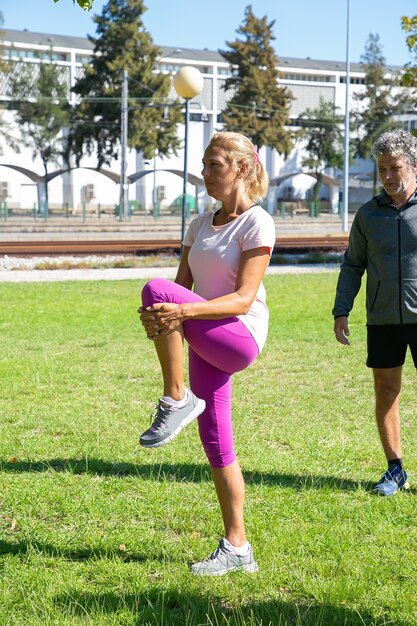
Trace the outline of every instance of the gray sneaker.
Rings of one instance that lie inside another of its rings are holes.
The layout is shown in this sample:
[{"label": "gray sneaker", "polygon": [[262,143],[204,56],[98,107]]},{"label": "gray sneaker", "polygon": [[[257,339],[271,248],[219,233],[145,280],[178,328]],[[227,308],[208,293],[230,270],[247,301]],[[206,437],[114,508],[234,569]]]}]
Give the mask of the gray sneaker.
[{"label": "gray sneaker", "polygon": [[178,408],[170,405],[160,400],[159,401],[153,416],[154,420],[150,428],[141,435],[140,440],[141,445],[148,448],[153,448],[162,446],[175,438],[185,426],[189,424],[205,410],[205,401],[198,398],[188,389],[189,399],[187,403],[184,407]]},{"label": "gray sneaker", "polygon": [[246,571],[255,574],[258,570],[258,566],[254,559],[252,547],[249,543],[249,549],[247,555],[243,556],[239,556],[225,545],[223,538],[217,548],[207,559],[201,562],[191,565],[191,572],[197,575],[205,575],[220,576],[235,571]]}]

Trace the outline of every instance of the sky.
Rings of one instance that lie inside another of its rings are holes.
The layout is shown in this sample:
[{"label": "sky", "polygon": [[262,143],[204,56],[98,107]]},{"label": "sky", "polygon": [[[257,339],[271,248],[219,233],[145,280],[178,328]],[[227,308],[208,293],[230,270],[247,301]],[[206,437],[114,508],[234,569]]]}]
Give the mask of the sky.
[{"label": "sky", "polygon": [[[405,35],[401,28],[401,15],[413,16],[417,14],[417,0],[211,0],[207,2],[195,0],[144,0],[148,9],[142,18],[156,45],[215,50],[226,48],[226,41],[233,41],[237,38],[236,29],[243,23],[245,7],[250,3],[256,17],[267,16],[270,21],[275,20],[273,31],[275,36],[274,45],[278,56],[340,61],[346,60],[347,6],[350,1],[350,61],[359,62],[370,32],[379,36],[387,65],[403,65],[412,59],[405,42]],[[35,32],[78,36],[95,35],[95,25],[92,18],[95,13],[100,14],[106,0],[94,0],[93,11],[85,12],[70,0],[59,0],[56,4],[51,0],[0,0],[0,9],[4,19],[3,27],[20,30],[26,29]]]}]

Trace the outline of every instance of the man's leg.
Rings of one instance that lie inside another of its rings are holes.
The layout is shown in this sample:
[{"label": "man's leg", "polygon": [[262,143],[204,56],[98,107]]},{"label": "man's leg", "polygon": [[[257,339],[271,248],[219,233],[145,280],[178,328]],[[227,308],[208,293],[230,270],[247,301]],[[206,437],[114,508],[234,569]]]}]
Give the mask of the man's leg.
[{"label": "man's leg", "polygon": [[376,419],[381,441],[388,463],[388,468],[373,490],[378,494],[384,496],[392,496],[400,489],[408,489],[408,480],[407,473],[402,465],[402,453],[401,448],[400,425],[399,403],[401,388],[402,365],[391,368],[374,368]]},{"label": "man's leg", "polygon": [[399,403],[401,387],[402,366],[391,368],[373,368],[375,391],[375,408],[376,420],[383,449],[388,462],[394,459],[401,459],[402,455],[401,448]]}]

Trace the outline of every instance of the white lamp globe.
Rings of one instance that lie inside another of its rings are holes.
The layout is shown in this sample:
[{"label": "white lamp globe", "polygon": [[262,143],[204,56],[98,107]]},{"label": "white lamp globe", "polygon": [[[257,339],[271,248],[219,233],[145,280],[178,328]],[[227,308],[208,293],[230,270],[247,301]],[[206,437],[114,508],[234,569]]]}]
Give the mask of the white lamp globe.
[{"label": "white lamp globe", "polygon": [[178,95],[185,99],[193,98],[201,92],[203,88],[203,77],[199,70],[191,66],[183,66],[175,75],[173,78],[173,85]]}]

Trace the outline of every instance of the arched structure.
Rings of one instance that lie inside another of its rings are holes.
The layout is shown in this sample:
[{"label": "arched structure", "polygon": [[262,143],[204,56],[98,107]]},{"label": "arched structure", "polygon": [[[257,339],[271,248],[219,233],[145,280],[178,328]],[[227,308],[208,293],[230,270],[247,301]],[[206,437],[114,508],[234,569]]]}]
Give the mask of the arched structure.
[{"label": "arched structure", "polygon": [[[121,176],[119,173],[109,170],[101,168],[96,168],[88,166],[82,166],[59,169],[42,176],[33,171],[14,164],[0,163],[0,167],[6,167],[14,170],[26,176],[37,185],[38,206],[41,207],[43,204],[45,196],[45,185],[57,177],[72,171],[80,169],[85,169],[93,171],[103,175],[110,179],[116,184],[120,184]],[[131,184],[147,175],[159,172],[164,172],[171,173],[182,178],[184,174],[182,170],[171,169],[141,170],[127,177],[128,183]],[[203,179],[190,173],[187,173],[187,181],[195,186],[196,190],[196,204],[199,191],[204,187],[204,183]]]},{"label": "arched structure", "polygon": [[[338,210],[339,194],[341,183],[340,181],[326,174],[322,174],[321,179],[321,183],[329,187],[329,198],[332,212],[336,214]],[[300,170],[283,174],[270,179],[270,185],[277,187],[280,185],[286,180],[302,174],[306,175],[316,180],[318,179],[316,172],[304,172]]]},{"label": "arched structure", "polygon": [[[293,172],[280,175],[271,179],[270,180],[270,185],[275,186],[279,186],[283,182],[288,179],[302,174],[309,176],[317,180],[317,174],[314,172],[306,172],[298,170],[298,171]],[[340,187],[340,181],[326,174],[322,174],[322,183],[330,187]]]}]

